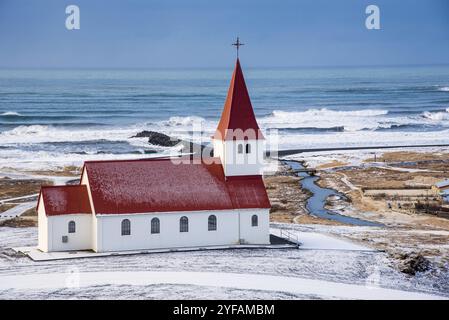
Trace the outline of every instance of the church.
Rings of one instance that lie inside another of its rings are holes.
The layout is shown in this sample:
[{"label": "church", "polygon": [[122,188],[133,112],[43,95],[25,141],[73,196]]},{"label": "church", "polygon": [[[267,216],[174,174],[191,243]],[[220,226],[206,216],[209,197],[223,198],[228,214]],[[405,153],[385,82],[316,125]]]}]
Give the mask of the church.
[{"label": "church", "polygon": [[42,186],[37,204],[38,218],[38,249],[44,252],[86,250],[92,250],[96,252],[217,246],[243,244],[269,244],[269,216],[270,204],[262,177],[264,157],[264,138],[256,120],[238,57],[236,63],[221,118],[213,138],[213,156],[193,161],[186,161],[192,158],[173,157],[127,160],[89,161],[84,163],[79,185]]}]

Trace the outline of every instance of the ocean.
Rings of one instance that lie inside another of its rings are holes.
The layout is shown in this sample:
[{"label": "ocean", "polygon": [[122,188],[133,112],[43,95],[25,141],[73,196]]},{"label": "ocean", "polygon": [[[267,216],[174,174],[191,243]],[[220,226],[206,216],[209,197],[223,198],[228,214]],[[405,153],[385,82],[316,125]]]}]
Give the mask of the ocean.
[{"label": "ocean", "polygon": [[[231,65],[229,69],[110,70],[0,70],[0,168],[44,169],[67,165],[81,165],[83,160],[145,157],[151,154],[170,154],[171,149],[148,145],[146,138],[130,138],[141,130],[154,130],[185,139],[209,143],[220,116],[232,73]],[[269,146],[281,149],[380,145],[449,143],[449,66],[364,68],[246,68],[242,66],[259,125],[268,134],[279,138],[269,141]]]}]

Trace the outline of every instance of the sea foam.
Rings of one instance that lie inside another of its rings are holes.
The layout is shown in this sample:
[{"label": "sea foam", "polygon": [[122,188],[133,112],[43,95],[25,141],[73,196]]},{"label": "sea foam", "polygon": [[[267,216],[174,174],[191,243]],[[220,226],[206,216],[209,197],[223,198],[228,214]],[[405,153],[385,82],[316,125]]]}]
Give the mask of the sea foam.
[{"label": "sea foam", "polygon": [[339,128],[340,132],[342,127],[344,131],[374,130],[378,128],[380,124],[388,114],[387,110],[368,109],[362,110],[344,111],[340,111],[323,108],[321,109],[309,109],[305,111],[288,111],[276,110],[270,115],[259,119],[259,123],[266,128],[288,129],[309,128],[325,129],[328,128]]}]

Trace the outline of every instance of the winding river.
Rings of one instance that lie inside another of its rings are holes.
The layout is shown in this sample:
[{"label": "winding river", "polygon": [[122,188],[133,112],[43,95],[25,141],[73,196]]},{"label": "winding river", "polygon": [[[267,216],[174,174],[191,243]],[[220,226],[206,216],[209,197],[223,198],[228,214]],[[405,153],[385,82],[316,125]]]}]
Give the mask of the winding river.
[{"label": "winding river", "polygon": [[[326,199],[331,196],[336,196],[342,198],[346,196],[332,189],[319,187],[316,183],[319,177],[311,175],[307,172],[298,172],[297,175],[304,178],[301,181],[302,187],[311,191],[313,195],[307,200],[306,209],[312,214],[318,217],[358,226],[383,226],[382,224],[364,220],[347,216],[345,216],[329,210],[325,208]],[[284,163],[291,167],[294,170],[298,170],[305,169],[301,163],[294,161],[284,161]]]}]

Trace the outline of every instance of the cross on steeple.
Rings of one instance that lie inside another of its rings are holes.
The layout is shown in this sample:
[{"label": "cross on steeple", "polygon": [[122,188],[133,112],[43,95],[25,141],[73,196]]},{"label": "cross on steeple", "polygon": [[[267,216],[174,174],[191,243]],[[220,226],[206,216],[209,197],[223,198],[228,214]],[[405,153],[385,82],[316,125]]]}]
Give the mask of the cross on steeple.
[{"label": "cross on steeple", "polygon": [[238,36],[236,42],[232,44],[232,45],[236,47],[237,55],[237,59],[239,56],[239,47],[245,44],[243,43],[241,43],[239,39],[239,38]]}]

